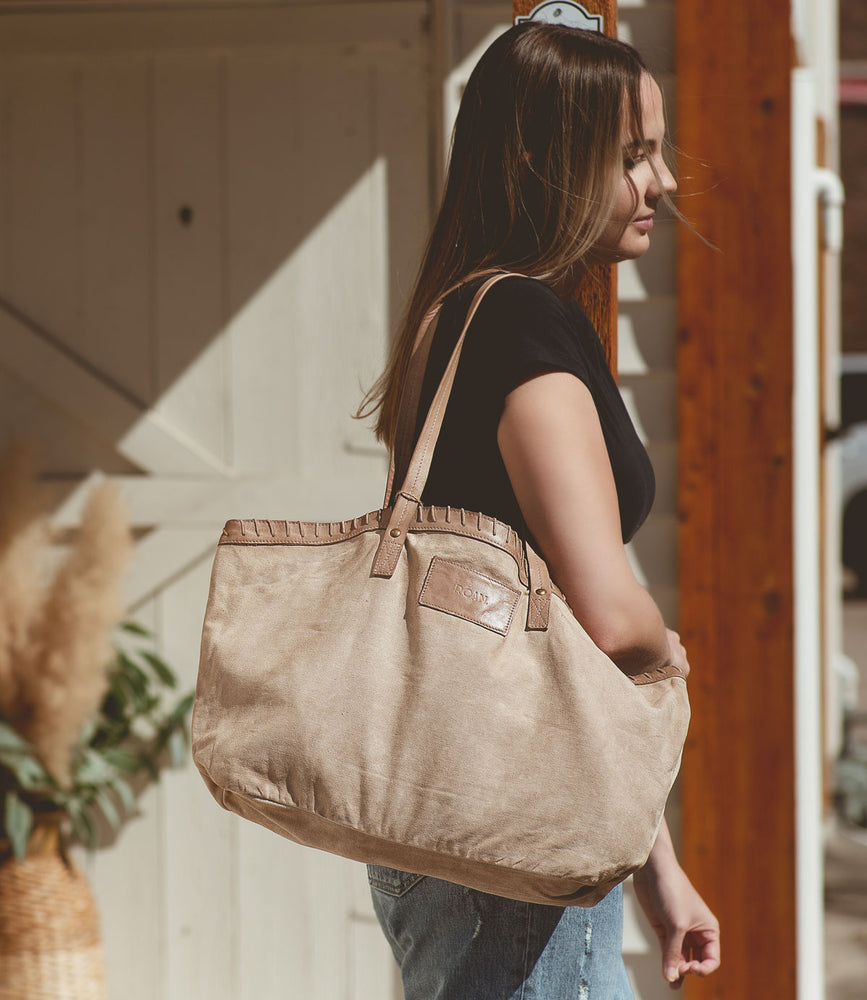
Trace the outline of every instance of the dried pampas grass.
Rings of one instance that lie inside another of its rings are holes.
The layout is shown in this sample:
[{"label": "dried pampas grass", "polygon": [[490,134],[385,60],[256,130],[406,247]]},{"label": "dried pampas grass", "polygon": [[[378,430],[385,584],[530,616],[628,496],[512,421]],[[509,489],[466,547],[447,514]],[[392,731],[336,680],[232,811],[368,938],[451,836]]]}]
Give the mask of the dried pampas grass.
[{"label": "dried pampas grass", "polygon": [[0,458],[0,714],[8,720],[18,720],[24,712],[19,681],[22,653],[30,647],[29,631],[44,597],[39,558],[49,543],[49,531],[46,519],[39,513],[33,478],[33,448],[18,442]]},{"label": "dried pampas grass", "polygon": [[11,502],[4,508],[0,502],[0,651],[0,710],[31,743],[45,766],[62,785],[70,780],[71,751],[85,723],[95,714],[108,688],[106,668],[113,658],[111,632],[124,613],[120,583],[133,549],[128,520],[119,492],[109,482],[96,486],[87,497],[80,530],[52,580],[40,580],[51,536],[44,520],[31,515],[29,521],[22,507],[31,507],[34,493],[28,464],[13,456],[5,463],[11,472],[8,491]]},{"label": "dried pampas grass", "polygon": [[90,493],[85,507],[81,528],[72,549],[57,572],[31,633],[33,657],[29,670],[20,679],[24,698],[32,712],[24,731],[48,770],[63,784],[69,779],[70,752],[85,722],[96,712],[107,690],[106,667],[112,658],[111,630],[125,612],[119,586],[131,552],[131,540],[127,520],[118,491],[110,483],[102,483]]}]

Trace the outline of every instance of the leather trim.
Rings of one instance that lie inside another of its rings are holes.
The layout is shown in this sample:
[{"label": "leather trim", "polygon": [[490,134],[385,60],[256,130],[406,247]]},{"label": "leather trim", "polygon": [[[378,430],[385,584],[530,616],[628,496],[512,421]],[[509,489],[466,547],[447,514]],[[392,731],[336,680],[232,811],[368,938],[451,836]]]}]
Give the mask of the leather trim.
[{"label": "leather trim", "polygon": [[[218,544],[245,545],[291,544],[312,545],[334,544],[364,532],[381,530],[389,520],[391,510],[377,510],[346,521],[332,522],[307,522],[265,519],[232,519],[226,523]],[[518,535],[510,526],[487,515],[456,508],[420,506],[415,518],[408,526],[407,531],[445,531],[477,538],[510,553],[519,565],[523,562],[523,545]]]},{"label": "leather trim", "polygon": [[[392,510],[377,510],[346,521],[332,522],[307,522],[267,519],[231,519],[226,524],[218,544],[241,546],[272,545],[322,545],[335,544],[368,531],[380,531],[391,515]],[[477,539],[509,553],[515,561],[521,583],[529,588],[530,583],[527,567],[527,552],[533,552],[510,526],[486,515],[457,508],[420,506],[417,510],[415,521],[409,525],[407,532],[447,532]],[[669,665],[654,671],[627,676],[637,687],[672,678],[685,678],[677,667]],[[568,605],[562,592],[551,581],[550,592]],[[541,621],[537,617],[528,625],[541,628]],[[544,562],[536,555],[543,568]]]},{"label": "leather trim", "polygon": [[[334,522],[306,522],[266,519],[233,519],[227,522],[218,544],[244,545],[289,544],[316,545],[335,544],[364,532],[381,530],[388,522],[391,510],[377,510],[346,521]],[[525,546],[515,530],[508,525],[487,515],[458,508],[434,506],[422,506],[417,509],[416,518],[406,529],[411,532],[418,531],[446,532],[478,539],[509,553],[516,562],[520,581],[525,586],[529,586]],[[552,582],[551,591],[566,603],[565,597]]]},{"label": "leather trim", "polygon": [[364,532],[379,529],[383,510],[378,510],[346,521],[334,522],[308,522],[266,519],[234,519],[227,521],[218,544],[244,545],[289,544],[315,545],[336,543]]},{"label": "leather trim", "polygon": [[637,686],[641,686],[654,683],[672,678],[680,678],[686,681],[686,678],[678,666],[671,664],[653,670],[633,675],[625,675]]}]

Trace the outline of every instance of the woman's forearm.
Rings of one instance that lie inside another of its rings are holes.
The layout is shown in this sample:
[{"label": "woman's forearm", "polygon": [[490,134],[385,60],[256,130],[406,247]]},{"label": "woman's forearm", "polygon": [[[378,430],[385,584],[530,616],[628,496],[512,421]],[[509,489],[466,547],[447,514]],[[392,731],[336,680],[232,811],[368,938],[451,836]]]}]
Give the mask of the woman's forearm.
[{"label": "woman's forearm", "polygon": [[667,821],[664,817],[656,839],[645,866],[636,875],[638,879],[649,877],[658,879],[676,868],[680,868],[674,848]]}]

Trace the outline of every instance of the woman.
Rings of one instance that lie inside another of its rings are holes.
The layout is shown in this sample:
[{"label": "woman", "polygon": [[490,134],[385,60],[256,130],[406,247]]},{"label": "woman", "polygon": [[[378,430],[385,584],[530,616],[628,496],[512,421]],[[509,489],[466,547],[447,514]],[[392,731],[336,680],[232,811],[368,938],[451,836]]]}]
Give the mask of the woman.
[{"label": "woman", "polygon": [[[393,443],[398,408],[416,329],[433,301],[447,293],[428,359],[416,430],[421,424],[485,269],[519,272],[492,287],[471,324],[422,501],[484,512],[510,524],[540,551],[580,623],[624,672],[640,672],[673,662],[688,671],[685,650],[631,570],[623,547],[650,511],[654,487],[652,470],[607,367],[601,343],[573,298],[578,285],[592,265],[639,257],[648,249],[656,211],[676,186],[662,156],[665,126],[660,92],[633,48],[593,32],[529,23],[510,29],[487,49],[469,81],[458,113],[444,198],[389,366],[367,399],[367,412],[379,409],[377,435]],[[507,900],[427,877],[371,865],[370,879],[376,912],[401,967],[406,1000],[507,1000],[511,998],[627,1000],[632,994],[621,957],[622,897],[619,887],[593,908],[544,906]],[[661,943],[664,978],[676,989],[688,974],[706,975],[719,965],[718,924],[679,866],[664,823],[647,864],[634,878],[636,894]]]}]

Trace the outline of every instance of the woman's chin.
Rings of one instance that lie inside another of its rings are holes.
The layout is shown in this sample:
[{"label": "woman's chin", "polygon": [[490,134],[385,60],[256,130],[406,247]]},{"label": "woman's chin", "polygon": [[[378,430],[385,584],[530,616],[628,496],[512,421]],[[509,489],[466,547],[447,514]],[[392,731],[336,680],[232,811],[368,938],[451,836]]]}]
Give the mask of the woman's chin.
[{"label": "woman's chin", "polygon": [[597,248],[593,254],[593,265],[614,264],[639,258],[645,254],[650,246],[649,236],[645,236],[639,239],[630,240],[627,245],[621,245],[615,248]]}]

